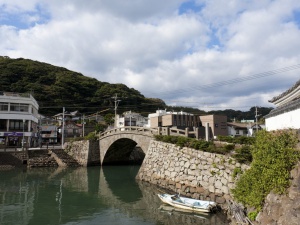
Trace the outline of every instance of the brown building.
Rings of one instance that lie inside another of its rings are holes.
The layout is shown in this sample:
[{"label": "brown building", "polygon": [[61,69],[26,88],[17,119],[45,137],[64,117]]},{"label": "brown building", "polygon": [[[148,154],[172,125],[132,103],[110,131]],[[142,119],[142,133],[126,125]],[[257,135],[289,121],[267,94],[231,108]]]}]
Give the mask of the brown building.
[{"label": "brown building", "polygon": [[162,127],[175,127],[179,129],[184,129],[187,127],[191,128],[194,127],[200,127],[201,125],[200,119],[199,116],[194,115],[180,112],[181,113],[169,113],[169,112],[162,115],[158,115],[150,117],[150,126],[151,128]]},{"label": "brown building", "polygon": [[200,119],[203,126],[206,126],[207,122],[209,125],[210,131],[210,135],[208,135],[212,138],[219,135],[223,136],[227,136],[228,135],[227,124],[227,116],[219,115],[207,115],[203,116],[200,116]]}]

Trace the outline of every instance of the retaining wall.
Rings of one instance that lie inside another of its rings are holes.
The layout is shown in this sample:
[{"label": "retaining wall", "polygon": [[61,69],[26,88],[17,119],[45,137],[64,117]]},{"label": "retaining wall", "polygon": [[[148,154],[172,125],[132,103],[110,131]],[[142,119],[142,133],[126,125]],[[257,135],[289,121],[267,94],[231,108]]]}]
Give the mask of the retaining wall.
[{"label": "retaining wall", "polygon": [[231,194],[230,190],[235,187],[235,182],[237,178],[233,178],[233,172],[235,168],[241,168],[242,171],[248,169],[248,165],[242,165],[229,156],[205,152],[188,148],[181,148],[175,145],[156,141],[151,141],[148,151],[137,176],[137,179],[149,182],[189,197],[199,199],[212,200],[222,204],[227,199],[231,199]]},{"label": "retaining wall", "polygon": [[82,140],[82,141],[67,142],[64,146],[65,151],[71,156],[82,166],[93,166],[100,165],[100,154],[99,145],[98,141],[97,141]]}]

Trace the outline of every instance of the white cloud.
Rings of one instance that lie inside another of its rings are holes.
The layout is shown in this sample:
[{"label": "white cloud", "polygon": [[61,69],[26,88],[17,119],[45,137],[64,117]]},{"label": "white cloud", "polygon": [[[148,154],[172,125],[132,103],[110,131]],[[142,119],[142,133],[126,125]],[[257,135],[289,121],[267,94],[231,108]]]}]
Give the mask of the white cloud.
[{"label": "white cloud", "polygon": [[243,78],[255,74],[300,63],[300,39],[299,21],[295,21],[294,16],[300,8],[300,2],[296,0],[254,0],[246,1],[198,0],[197,4],[201,5],[201,10],[197,12],[190,11],[186,14],[178,14],[180,5],[184,0],[157,1],[118,1],[114,0],[90,1],[69,0],[63,1],[54,0],[50,1],[43,0],[21,1],[0,0],[1,10],[11,14],[21,13],[32,26],[24,28],[0,25],[0,48],[1,54],[13,57],[21,57],[46,62],[80,72],[87,76],[95,77],[99,80],[114,83],[123,83],[138,90],[149,97],[159,97],[171,104],[184,104],[189,105],[189,101],[210,103],[210,107],[242,107],[242,103],[237,103],[237,99],[248,105],[269,105],[266,98],[287,89],[300,78],[297,69],[263,78],[234,83],[230,85],[219,85],[224,81]]}]

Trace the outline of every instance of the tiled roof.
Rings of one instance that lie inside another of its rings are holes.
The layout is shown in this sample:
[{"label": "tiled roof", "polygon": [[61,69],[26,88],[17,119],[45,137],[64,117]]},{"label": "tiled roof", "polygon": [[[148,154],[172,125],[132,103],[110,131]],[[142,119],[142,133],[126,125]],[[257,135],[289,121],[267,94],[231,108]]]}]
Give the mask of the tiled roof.
[{"label": "tiled roof", "polygon": [[249,124],[245,123],[240,123],[232,122],[228,122],[227,125],[233,127],[243,129],[247,129],[247,125]]},{"label": "tiled roof", "polygon": [[293,111],[300,108],[300,98],[297,99],[282,106],[276,108],[272,110],[271,110],[269,114],[265,116],[265,118],[269,118],[272,117],[285,113],[292,111]]},{"label": "tiled roof", "polygon": [[297,83],[296,81],[296,85],[295,83],[291,88],[279,95],[275,97],[268,101],[272,103],[285,96],[290,93],[294,90],[299,86],[300,86],[300,79]]}]

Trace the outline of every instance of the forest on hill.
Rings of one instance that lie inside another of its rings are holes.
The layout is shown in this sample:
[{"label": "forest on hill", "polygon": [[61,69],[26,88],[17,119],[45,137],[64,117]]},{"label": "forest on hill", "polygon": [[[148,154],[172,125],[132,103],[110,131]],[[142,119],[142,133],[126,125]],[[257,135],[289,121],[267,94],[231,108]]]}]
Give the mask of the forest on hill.
[{"label": "forest on hill", "polygon": [[[177,106],[167,106],[163,100],[155,98],[147,98],[138,91],[123,84],[111,84],[106,82],[102,82],[94,78],[88,77],[80,73],[68,70],[68,69],[41,62],[21,58],[13,59],[6,56],[0,56],[0,91],[24,93],[31,93],[38,102],[40,108],[39,112],[44,115],[49,116],[62,112],[62,108],[65,107],[67,111],[77,111],[87,114],[106,110],[103,114],[114,113],[115,102],[116,98],[121,101],[118,107],[118,114],[131,110],[140,113],[146,117],[149,113],[153,113],[158,109],[165,109],[177,112],[182,111],[199,115],[212,114],[227,115],[229,122],[234,119],[238,121],[243,119],[248,120],[255,118],[255,107],[253,107],[247,112],[228,109],[224,110],[206,112],[202,110],[194,108]],[[261,117],[269,113],[272,108],[259,107],[258,111]]]},{"label": "forest on hill", "polygon": [[118,108],[119,113],[130,110],[146,113],[153,112],[158,108],[165,108],[166,104],[162,100],[158,99],[145,98],[140,92],[123,84],[112,84],[105,82],[98,81],[97,79],[88,77],[76,72],[71,71],[65,68],[54,66],[49,64],[22,58],[14,59],[6,57],[0,57],[0,91],[16,92],[21,93],[31,93],[38,102],[40,108],[39,113],[50,116],[62,111],[63,106],[69,111],[73,111],[77,110],[84,114],[93,113],[107,109],[111,109],[105,113],[113,113],[115,101],[113,97],[117,96],[122,103]]}]

